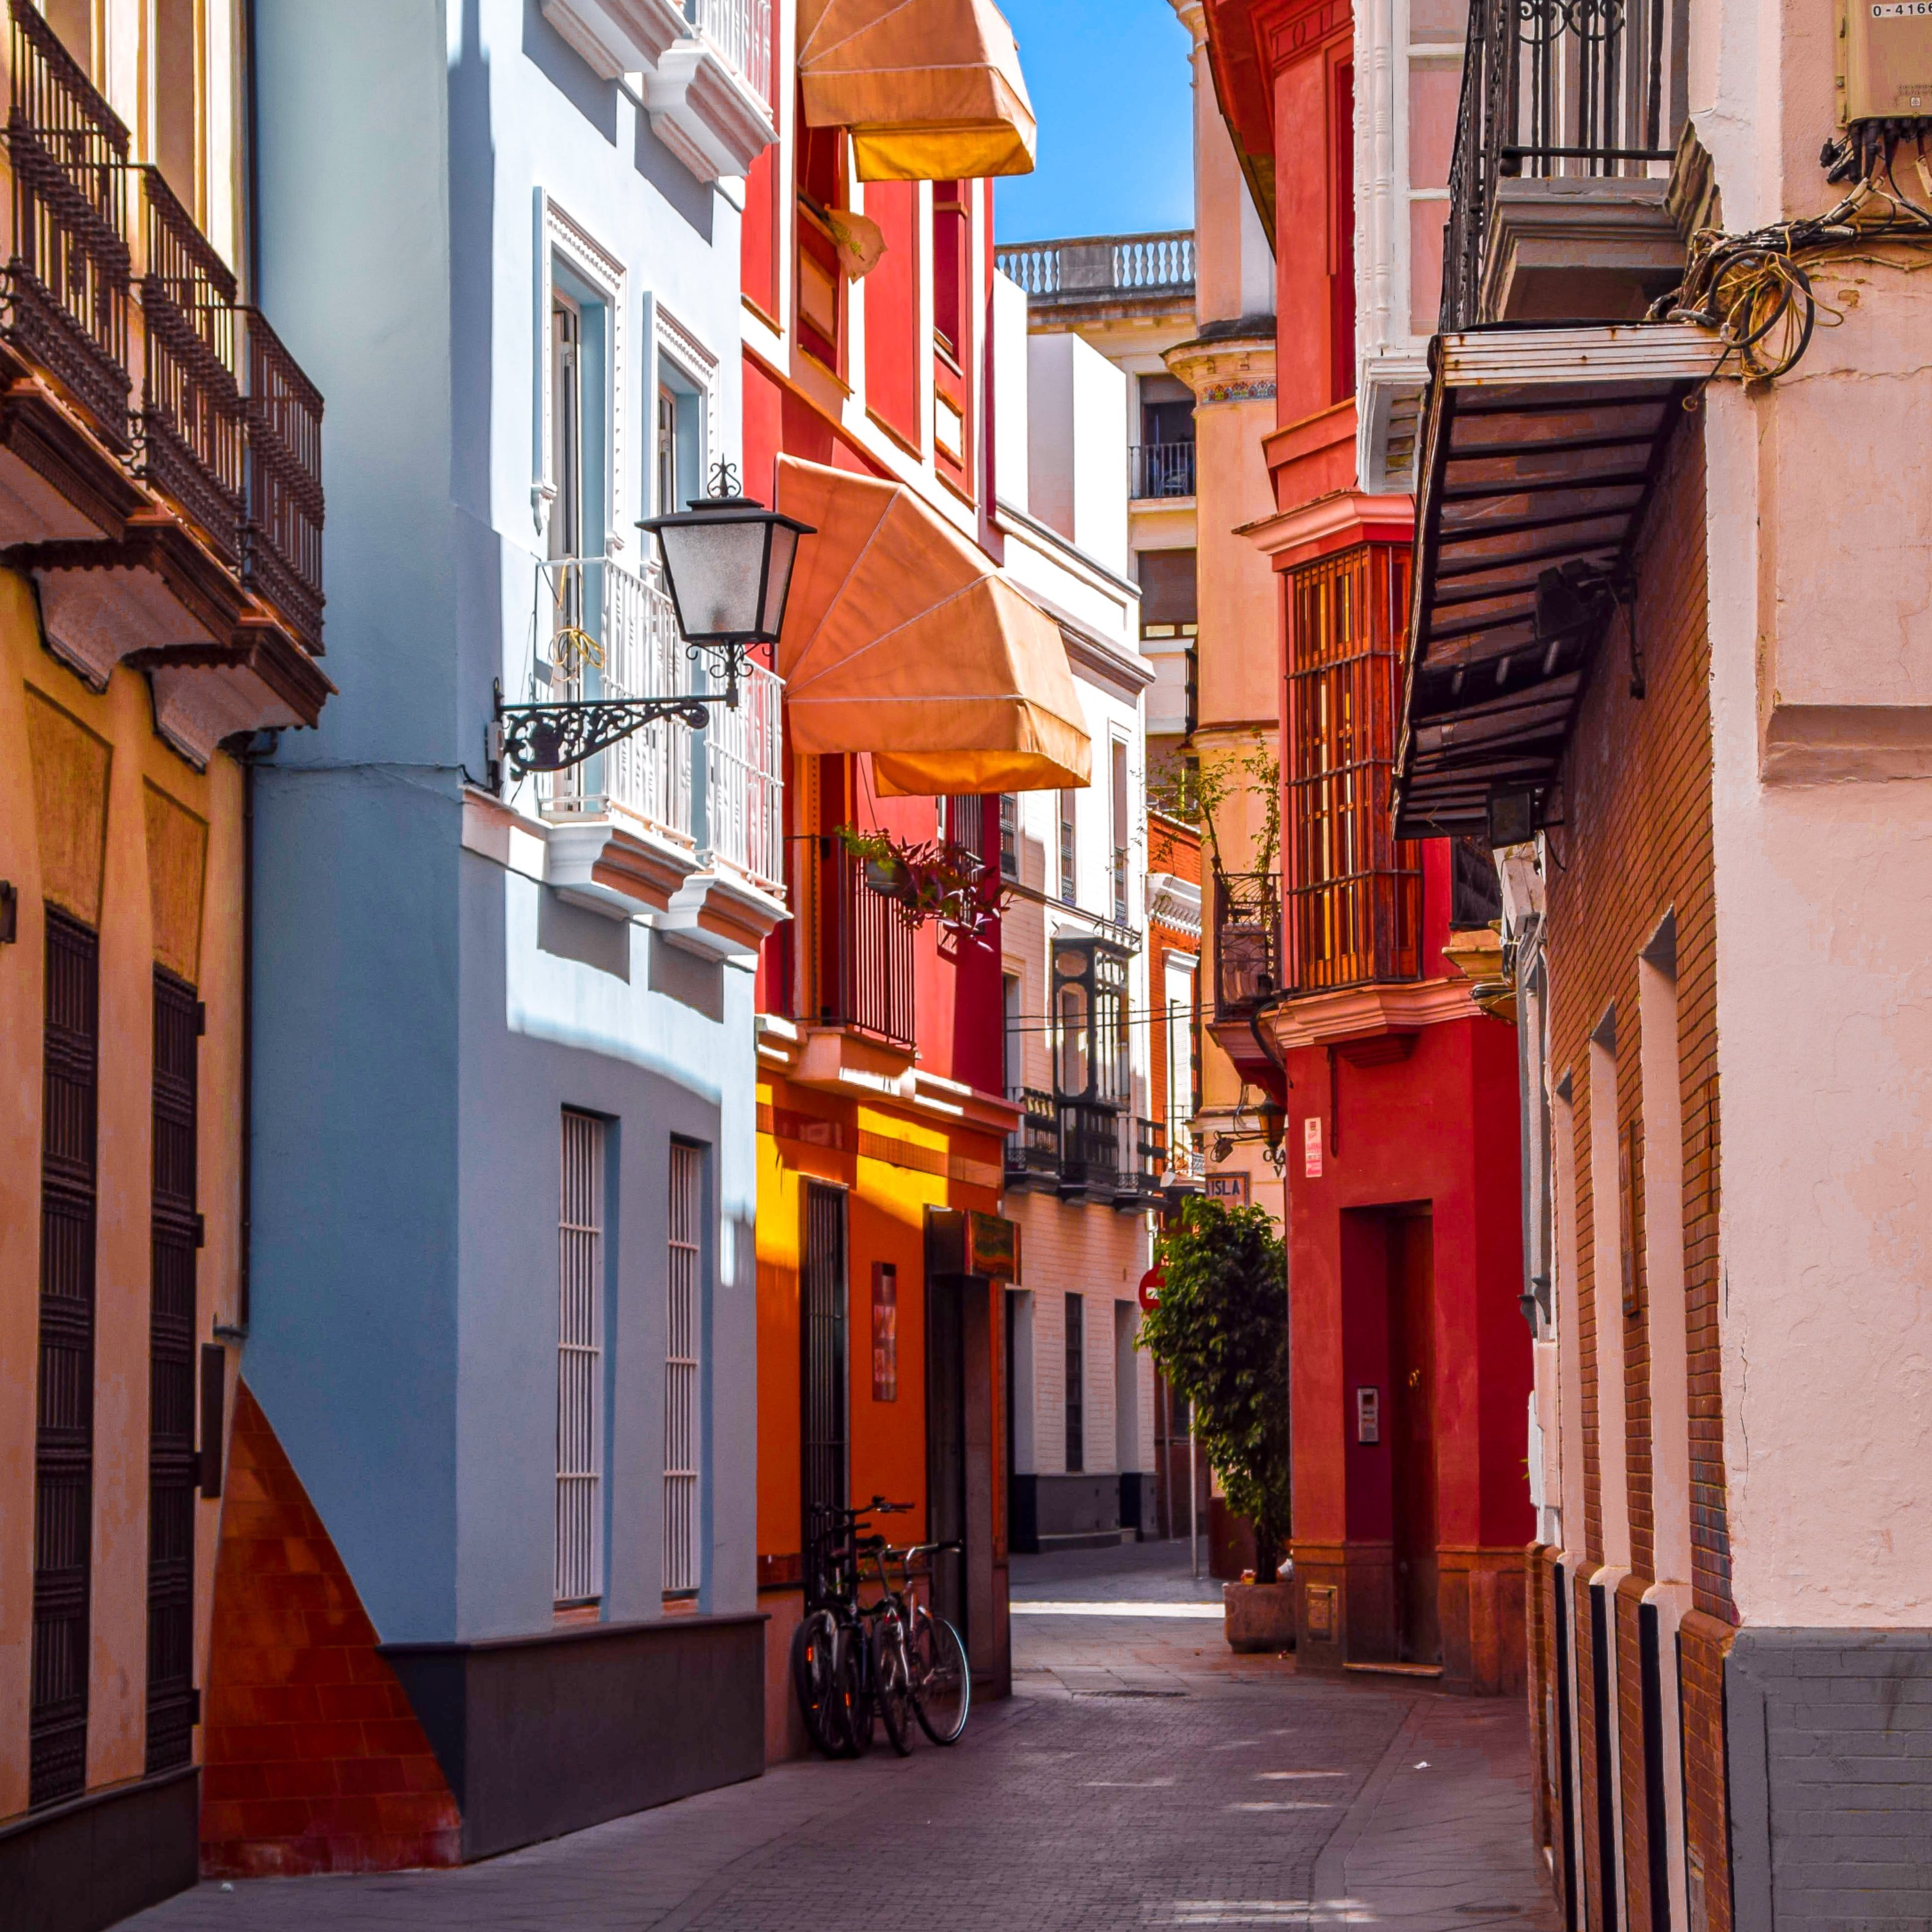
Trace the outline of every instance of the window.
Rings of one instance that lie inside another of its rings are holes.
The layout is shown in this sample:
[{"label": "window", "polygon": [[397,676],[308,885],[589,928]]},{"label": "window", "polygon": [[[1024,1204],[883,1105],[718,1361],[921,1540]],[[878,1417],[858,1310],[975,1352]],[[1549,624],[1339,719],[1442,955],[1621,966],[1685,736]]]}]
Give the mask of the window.
[{"label": "window", "polygon": [[1125,741],[1117,737],[1111,741],[1111,807],[1112,842],[1110,866],[1112,878],[1112,917],[1117,924],[1125,926],[1129,920],[1129,855],[1132,830],[1129,787],[1128,747]]},{"label": "window", "polygon": [[1061,790],[1058,794],[1058,844],[1059,896],[1062,902],[1070,906],[1076,904],[1075,794],[1070,790]]},{"label": "window", "polygon": [[[196,27],[196,0],[154,0],[152,18],[153,44],[154,159],[174,194],[191,215],[200,216],[196,149],[198,61]],[[76,51],[84,65],[86,58],[84,43]]]},{"label": "window", "polygon": [[98,1057],[98,939],[95,932],[50,906],[46,914],[40,1306],[32,1652],[30,1676],[28,1803],[38,1807],[80,1794],[85,1787],[89,1677]]},{"label": "window", "polygon": [[838,1186],[808,1180],[805,1183],[801,1334],[802,1359],[802,1456],[805,1532],[809,1543],[824,1534],[823,1512],[844,1508],[848,1493],[848,1331],[845,1193]]},{"label": "window", "polygon": [[193,1647],[196,1265],[200,1218],[196,1210],[197,1046],[202,1013],[193,988],[158,968],[153,985],[152,1149],[151,1256],[149,1526],[146,1770],[150,1775],[190,1761],[194,1718]]},{"label": "window", "polygon": [[568,295],[554,295],[551,310],[551,465],[556,493],[550,516],[549,554],[555,560],[582,556],[584,491],[583,447],[582,317],[578,303]]},{"label": "window", "polygon": [[665,1408],[663,1589],[666,1594],[694,1594],[700,1584],[700,1328],[703,1152],[698,1147],[674,1142],[670,1150]]},{"label": "window", "polygon": [[[554,491],[548,520],[548,553],[551,561],[552,636],[573,628],[598,638],[602,634],[602,572],[608,514],[605,480],[604,340],[607,310],[560,262],[554,263],[550,321],[549,474]],[[553,688],[561,680],[573,698],[598,696],[590,652],[562,643],[553,648]]]},{"label": "window", "polygon": [[1001,794],[999,800],[1000,868],[1003,877],[1017,880],[1019,874],[1018,796],[1015,794]]},{"label": "window", "polygon": [[560,1608],[592,1604],[602,1595],[602,1542],[599,1526],[602,1452],[602,1376],[606,1123],[592,1116],[566,1109],[562,1115],[554,1599]]},{"label": "window", "polygon": [[1142,591],[1141,617],[1142,635],[1153,638],[1192,638],[1198,629],[1197,550],[1187,548],[1139,551],[1136,554],[1136,573]]},{"label": "window", "polygon": [[844,204],[844,148],[847,135],[842,128],[806,125],[801,100],[796,124],[796,189],[797,338],[800,346],[835,373],[841,368],[844,277],[828,217]]},{"label": "window", "polygon": [[1332,181],[1330,203],[1330,343],[1331,368],[1331,401],[1340,402],[1353,395],[1355,386],[1355,334],[1354,155],[1354,70],[1352,62],[1343,62],[1333,68],[1333,106],[1330,124],[1333,142]]},{"label": "window", "polygon": [[1084,1471],[1084,1297],[1076,1293],[1066,1295],[1065,1336],[1065,1457],[1066,1473],[1078,1474]]},{"label": "window", "polygon": [[967,184],[958,181],[944,181],[934,183],[932,220],[934,345],[962,368],[968,355],[967,292],[970,282],[969,259],[970,215]]},{"label": "window", "polygon": [[704,493],[705,397],[700,389],[666,364],[658,395],[656,498],[658,514],[676,513]]},{"label": "window", "polygon": [[1018,975],[1006,974],[1002,980],[1004,1027],[1004,1082],[1009,1096],[1016,1094],[1024,1084],[1021,999],[1022,981]]}]

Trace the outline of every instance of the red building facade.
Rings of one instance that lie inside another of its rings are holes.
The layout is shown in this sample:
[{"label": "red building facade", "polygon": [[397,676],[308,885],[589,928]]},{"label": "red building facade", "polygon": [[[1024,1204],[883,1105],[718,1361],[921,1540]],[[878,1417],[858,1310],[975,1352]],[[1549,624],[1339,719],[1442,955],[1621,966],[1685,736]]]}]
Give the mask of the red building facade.
[{"label": "red building facade", "polygon": [[1214,1030],[1244,1072],[1282,1106],[1285,1122],[1293,1357],[1295,1587],[1302,1668],[1400,1664],[1475,1691],[1520,1688],[1524,1673],[1524,1556],[1533,1526],[1520,1448],[1532,1355],[1522,1315],[1517,1064],[1511,1030],[1480,1012],[1443,954],[1456,928],[1487,925],[1497,910],[1487,856],[1394,836],[1389,797],[1410,584],[1411,499],[1361,488],[1357,464],[1355,102],[1352,14],[1342,0],[1208,0],[1208,41],[1217,94],[1277,258],[1276,427],[1264,442],[1276,511],[1250,532],[1279,573],[1282,863],[1277,898],[1263,918],[1268,966],[1240,999],[1220,988]]}]

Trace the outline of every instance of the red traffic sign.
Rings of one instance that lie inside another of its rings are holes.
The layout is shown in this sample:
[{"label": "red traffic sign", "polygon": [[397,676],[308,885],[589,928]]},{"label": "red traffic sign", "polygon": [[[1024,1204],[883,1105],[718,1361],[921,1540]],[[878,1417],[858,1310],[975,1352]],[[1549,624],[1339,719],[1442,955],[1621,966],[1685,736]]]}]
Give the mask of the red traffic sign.
[{"label": "red traffic sign", "polygon": [[1144,1312],[1152,1312],[1159,1302],[1161,1291],[1166,1285],[1165,1268],[1158,1264],[1145,1273],[1139,1282],[1138,1296],[1140,1305]]}]

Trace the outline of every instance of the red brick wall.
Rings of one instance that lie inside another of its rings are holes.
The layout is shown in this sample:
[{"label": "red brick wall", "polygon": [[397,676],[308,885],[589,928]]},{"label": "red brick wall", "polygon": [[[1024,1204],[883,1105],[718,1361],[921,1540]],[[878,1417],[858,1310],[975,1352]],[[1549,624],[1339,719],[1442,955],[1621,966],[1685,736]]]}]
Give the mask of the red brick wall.
[{"label": "red brick wall", "polygon": [[[1636,552],[1636,633],[1648,688],[1642,700],[1631,696],[1628,637],[1621,616],[1610,627],[1564,770],[1564,825],[1552,832],[1547,886],[1552,1074],[1571,1079],[1577,1211],[1573,1250],[1563,1259],[1575,1270],[1583,1414],[1586,1552],[1594,1562],[1604,1560],[1600,1403],[1623,1401],[1634,1577],[1617,1602],[1617,1665],[1624,1850],[1630,1922],[1648,1922],[1636,1602],[1654,1574],[1648,1282],[1631,1314],[1623,1313],[1621,1280],[1594,1281],[1594,1217],[1607,1214],[1622,1234],[1622,1201],[1592,1199],[1589,1035],[1615,1004],[1618,1144],[1630,1149],[1634,1247],[1642,1254],[1643,1208],[1637,957],[1666,912],[1676,911],[1679,1073],[1685,1143],[1683,1198],[1689,1380],[1694,1601],[1720,1628],[1732,1623],[1718,1349],[1717,1178],[1712,1142],[1716,1096],[1715,947],[1703,460],[1700,425],[1690,418],[1675,439]],[[1692,1775],[1722,1793],[1721,1704],[1688,1751],[1705,1750]],[[1594,1742],[1582,1740],[1580,1802],[1588,1869],[1596,1868]],[[1609,1322],[1621,1324],[1625,1364],[1621,1391],[1599,1386],[1598,1337]],[[1579,1592],[1578,1684],[1588,1685],[1587,1598]],[[1725,1871],[1719,1831],[1711,1838],[1713,1896]]]},{"label": "red brick wall", "polygon": [[1693,1610],[1683,1620],[1679,1634],[1679,1667],[1684,1734],[1685,1834],[1694,1873],[1700,1867],[1703,1874],[1704,1912],[1701,1922],[1693,1897],[1689,1932],[1732,1932],[1732,1919],[1728,1876],[1729,1838],[1726,1791],[1724,1689],[1724,1659],[1735,1633],[1732,1623]]},{"label": "red brick wall", "polygon": [[404,1691],[376,1648],[378,1638],[334,1545],[259,1406],[244,1383],[238,1387],[214,1586],[212,1641],[206,1698],[202,1849],[204,1870],[212,1876],[282,1875],[452,1865],[460,1862],[458,1809]]},{"label": "red brick wall", "polygon": [[1595,1772],[1596,1728],[1593,1678],[1594,1649],[1591,1595],[1586,1571],[1578,1570],[1570,1580],[1573,1670],[1575,1688],[1577,1783],[1576,1790],[1580,1863],[1577,1889],[1580,1912],[1585,1923],[1594,1926],[1599,1915],[1596,1902],[1602,1898],[1601,1859],[1604,1852],[1599,1832]]}]

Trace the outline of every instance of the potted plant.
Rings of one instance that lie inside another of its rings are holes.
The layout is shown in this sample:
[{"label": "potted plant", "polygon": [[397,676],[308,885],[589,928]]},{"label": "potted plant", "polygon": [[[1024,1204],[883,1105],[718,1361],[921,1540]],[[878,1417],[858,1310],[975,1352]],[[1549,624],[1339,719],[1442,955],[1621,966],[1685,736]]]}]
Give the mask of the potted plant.
[{"label": "potted plant", "polygon": [[1260,1207],[1234,1207],[1198,1198],[1190,1200],[1160,1240],[1158,1259],[1166,1277],[1139,1337],[1172,1384],[1193,1405],[1196,1437],[1221,1480],[1231,1507],[1255,1525],[1256,1560],[1254,1580],[1224,1586],[1226,1640],[1237,1651],[1285,1650],[1292,1646],[1294,1624],[1291,1585],[1280,1577],[1280,1558],[1291,1528],[1288,1312],[1285,1250],[1270,1217]]},{"label": "potted plant", "polygon": [[1010,888],[975,853],[950,839],[907,844],[882,831],[840,825],[836,834],[848,856],[862,864],[867,888],[890,901],[902,922],[913,930],[934,920],[951,936],[986,944],[988,929],[1010,897]]}]

